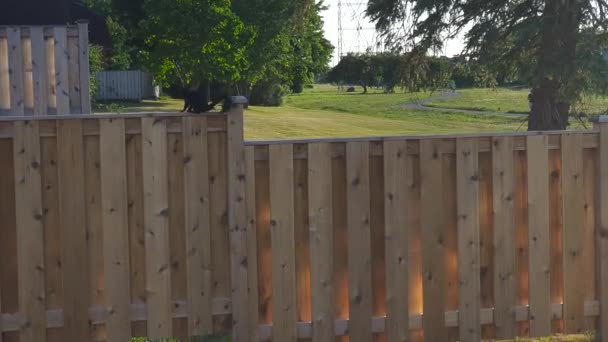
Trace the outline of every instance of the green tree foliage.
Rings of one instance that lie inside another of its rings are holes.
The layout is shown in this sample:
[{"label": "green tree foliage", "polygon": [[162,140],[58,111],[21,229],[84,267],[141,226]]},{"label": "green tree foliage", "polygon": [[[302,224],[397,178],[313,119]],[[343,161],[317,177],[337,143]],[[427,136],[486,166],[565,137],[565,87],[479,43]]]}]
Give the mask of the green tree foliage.
[{"label": "green tree foliage", "polygon": [[608,67],[601,55],[608,46],[606,37],[608,1],[603,0],[377,0],[369,0],[367,13],[385,37],[388,45],[396,49],[407,50],[420,54],[442,47],[446,39],[455,37],[460,33],[464,33],[466,38],[465,54],[487,67],[488,72],[508,78],[515,75],[524,76],[532,87],[532,111],[529,122],[529,130],[563,129],[567,128],[570,106],[579,99],[585,90],[605,88],[606,77],[597,77]]},{"label": "green tree foliage", "polygon": [[182,1],[166,0],[146,0],[144,4],[146,20],[139,23],[146,39],[142,55],[146,65],[162,80],[174,82],[178,80],[185,86],[192,81],[199,81],[207,79],[228,80],[237,80],[243,71],[248,68],[246,53],[255,36],[253,29],[242,22],[231,10],[230,0],[186,0]]}]

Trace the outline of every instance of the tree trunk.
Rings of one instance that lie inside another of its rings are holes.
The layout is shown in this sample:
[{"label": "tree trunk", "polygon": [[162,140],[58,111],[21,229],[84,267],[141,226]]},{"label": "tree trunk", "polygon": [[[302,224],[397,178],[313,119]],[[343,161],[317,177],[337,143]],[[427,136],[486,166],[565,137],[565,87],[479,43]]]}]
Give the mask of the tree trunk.
[{"label": "tree trunk", "polygon": [[531,105],[531,112],[528,126],[528,130],[562,130],[567,128],[569,112],[571,103],[578,95],[578,91],[575,85],[576,71],[576,50],[581,13],[579,0],[545,0],[545,6],[543,14],[543,19],[541,45],[539,50],[536,80],[530,97]]},{"label": "tree trunk", "polygon": [[368,93],[368,89],[366,84],[361,85],[363,86],[364,90],[364,92],[362,93],[367,94]]}]

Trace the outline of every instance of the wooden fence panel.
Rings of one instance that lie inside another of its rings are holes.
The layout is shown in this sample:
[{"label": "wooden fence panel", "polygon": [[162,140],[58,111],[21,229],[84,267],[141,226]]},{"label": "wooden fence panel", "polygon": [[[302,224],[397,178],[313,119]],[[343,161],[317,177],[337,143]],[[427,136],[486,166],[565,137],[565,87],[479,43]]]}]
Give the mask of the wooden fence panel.
[{"label": "wooden fence panel", "polygon": [[384,160],[385,196],[386,244],[387,292],[386,296],[387,306],[387,316],[386,329],[388,341],[404,341],[408,339],[409,331],[408,278],[408,225],[407,196],[408,186],[407,182],[412,168],[408,168],[407,151],[407,140],[386,142],[384,146]]},{"label": "wooden fence panel", "polygon": [[425,340],[434,341],[447,341],[447,330],[444,325],[446,296],[445,285],[445,272],[443,260],[445,249],[443,238],[444,230],[442,201],[443,196],[442,177],[442,163],[438,140],[420,140],[421,204],[421,213],[423,278],[423,312],[424,316],[423,327]]},{"label": "wooden fence panel", "polygon": [[583,258],[583,252],[585,235],[584,230],[585,198],[583,180],[583,155],[582,136],[578,134],[567,134],[562,136],[562,144],[561,148],[562,158],[563,220],[563,284],[564,289],[563,298],[563,316],[566,333],[581,333],[585,327],[584,306],[585,295],[584,278],[579,272],[584,269]]},{"label": "wooden fence panel", "polygon": [[333,284],[334,272],[334,243],[332,205],[332,175],[331,144],[309,144],[308,149],[308,172],[309,218],[311,269],[311,288],[313,331],[313,342],[327,342],[334,341],[334,288]]},{"label": "wooden fence panel", "polygon": [[58,170],[60,191],[59,192],[59,206],[62,241],[62,263],[64,295],[64,319],[66,339],[71,340],[85,340],[89,334],[88,317],[88,276],[86,240],[85,182],[83,144],[83,130],[81,121],[75,120],[71,121],[59,121],[57,128]]},{"label": "wooden fence panel", "polygon": [[293,146],[288,144],[270,146],[269,151],[270,175],[270,189],[271,231],[272,245],[272,286],[273,292],[272,296],[273,316],[273,341],[297,341],[296,322],[296,305],[295,242],[293,182]]},{"label": "wooden fence panel", "polygon": [[351,341],[370,341],[372,337],[371,319],[372,315],[371,251],[370,198],[369,144],[365,142],[352,142],[346,144],[347,201],[348,243],[349,316],[349,336]]},{"label": "wooden fence panel", "polygon": [[[79,22],[78,26],[64,26],[44,27],[40,26],[0,27],[0,115],[21,116],[25,115],[72,114],[91,113],[89,88],[88,37],[88,24]],[[50,107],[53,111],[49,112]]]},{"label": "wooden fence panel", "polygon": [[20,317],[23,322],[20,326],[20,342],[34,342],[46,340],[46,319],[44,277],[44,257],[42,192],[40,166],[41,165],[40,150],[39,123],[34,121],[27,122],[19,121],[14,124],[13,154],[14,158],[15,200],[15,210],[17,238],[17,251],[19,307]]},{"label": "wooden fence panel", "polygon": [[527,138],[528,192],[529,261],[529,278],[530,328],[530,336],[535,337],[551,335],[550,284],[550,247],[549,204],[548,140],[546,136],[531,136]]},{"label": "wooden fence panel", "polygon": [[131,333],[129,306],[130,302],[129,265],[128,220],[126,161],[125,119],[108,119],[100,121],[100,146],[101,184],[102,220],[104,267],[104,302],[111,312],[106,322],[107,336],[109,341],[125,341],[130,339]]},{"label": "wooden fence panel", "polygon": [[187,260],[186,258],[188,304],[190,312],[188,331],[190,336],[200,336],[212,333],[212,276],[210,214],[209,209],[209,184],[207,130],[207,118],[197,118],[189,117],[182,119],[183,127],[183,152],[184,172],[185,218],[186,242]]},{"label": "wooden fence panel", "polygon": [[480,262],[480,238],[479,215],[479,157],[477,141],[473,139],[458,139],[456,143],[458,210],[458,250],[459,272],[459,328],[461,341],[474,341],[481,340],[481,319],[480,315],[481,303]]},{"label": "wooden fence panel", "polygon": [[167,123],[165,119],[147,118],[142,118],[142,138],[144,206],[144,221],[146,232],[145,236],[146,252],[146,281],[148,312],[148,337],[158,338],[169,337],[172,333],[171,279],[168,211],[169,207],[168,199],[167,150]]},{"label": "wooden fence panel", "polygon": [[249,335],[251,340],[259,340],[259,333],[258,325],[260,324],[259,307],[258,271],[257,222],[256,199],[256,186],[257,182],[255,172],[256,168],[255,163],[255,147],[248,146],[245,151],[246,174],[247,184],[246,192],[247,214],[247,250],[248,284],[250,296],[249,297],[249,308],[248,312],[250,324],[249,325]]},{"label": "wooden fence panel", "polygon": [[10,110],[12,115],[22,116],[25,112],[25,101],[23,61],[23,50],[21,36],[21,30],[18,28],[7,28],[8,56],[9,73],[8,71],[10,82]]},{"label": "wooden fence panel", "polygon": [[515,174],[513,140],[509,137],[493,138],[492,164],[493,174],[494,252],[495,267],[494,278],[495,309],[494,313],[497,338],[506,339],[517,336],[514,307],[517,303],[517,278],[515,236]]},{"label": "wooden fence panel", "polygon": [[69,74],[69,62],[68,64],[69,57],[67,31],[65,27],[56,27],[54,30],[54,50],[55,72],[55,90],[57,114],[62,115],[70,113],[70,97]]}]

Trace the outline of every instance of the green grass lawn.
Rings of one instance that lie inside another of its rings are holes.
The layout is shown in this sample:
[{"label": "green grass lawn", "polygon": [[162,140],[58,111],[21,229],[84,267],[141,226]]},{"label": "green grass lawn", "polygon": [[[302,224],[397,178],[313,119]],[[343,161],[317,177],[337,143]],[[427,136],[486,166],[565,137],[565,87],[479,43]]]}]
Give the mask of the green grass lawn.
[{"label": "green grass lawn", "polygon": [[[502,115],[482,115],[464,114],[447,110],[443,111],[431,111],[401,108],[397,105],[426,98],[432,95],[427,93],[406,93],[384,94],[376,90],[366,95],[358,93],[338,93],[335,87],[322,85],[306,91],[302,94],[286,96],[285,105],[280,107],[263,107],[251,106],[245,113],[246,139],[306,138],[323,137],[339,137],[428,134],[499,131],[511,131],[520,128],[525,129],[525,123],[522,127],[521,119]],[[140,103],[104,103],[95,105],[95,111],[99,113],[167,111],[180,111],[183,105],[181,100],[164,98],[158,101],[144,101]]]},{"label": "green grass lawn", "polygon": [[[464,89],[456,91],[459,96],[445,99],[438,99],[428,103],[427,106],[442,108],[451,108],[477,110],[495,112],[528,113],[529,109],[528,99],[529,89],[522,89],[514,90],[502,88],[494,89]],[[608,97],[602,96],[594,96],[590,95],[585,97],[582,102],[573,105],[572,112],[577,113],[584,113],[588,115],[594,115],[604,113],[608,110]]]}]

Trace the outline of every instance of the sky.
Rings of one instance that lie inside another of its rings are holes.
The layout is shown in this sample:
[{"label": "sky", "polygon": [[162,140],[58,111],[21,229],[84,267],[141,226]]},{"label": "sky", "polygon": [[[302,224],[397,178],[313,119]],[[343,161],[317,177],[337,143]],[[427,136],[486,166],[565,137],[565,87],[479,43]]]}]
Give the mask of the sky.
[{"label": "sky", "polygon": [[[373,47],[378,39],[374,29],[374,24],[370,23],[364,15],[367,0],[342,0],[343,4],[342,25],[344,29],[344,53],[351,52],[364,52],[367,47]],[[336,47],[332,61],[332,65],[337,64],[338,30],[338,0],[324,0],[324,4],[330,7],[328,10],[323,12],[325,35],[328,40]],[[462,48],[462,43],[459,39],[447,43],[444,55],[451,56],[458,54]],[[357,32],[356,27],[363,28]]]}]

